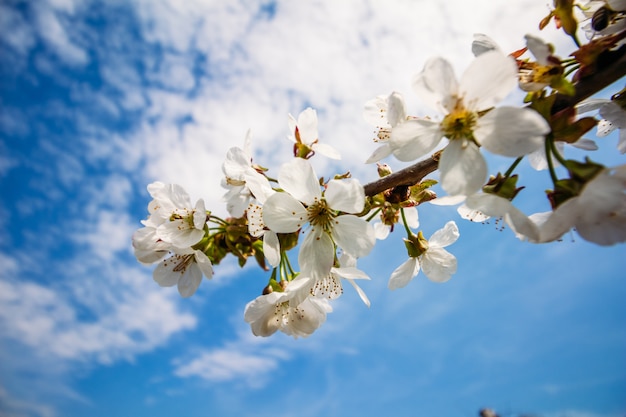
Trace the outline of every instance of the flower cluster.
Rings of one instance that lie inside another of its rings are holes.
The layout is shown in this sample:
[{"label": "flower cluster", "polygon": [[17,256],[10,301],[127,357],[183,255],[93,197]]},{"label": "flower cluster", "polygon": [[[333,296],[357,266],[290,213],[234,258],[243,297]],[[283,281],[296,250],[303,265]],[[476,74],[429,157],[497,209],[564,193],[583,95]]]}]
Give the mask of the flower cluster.
[{"label": "flower cluster", "polygon": [[[472,45],[474,59],[458,79],[451,63],[443,57],[430,58],[412,80],[413,91],[435,114],[409,115],[402,93],[395,91],[365,102],[364,119],[374,127],[377,146],[365,163],[376,163],[380,180],[364,185],[348,173],[319,178],[309,159],[318,154],[338,161],[339,151],[319,139],[317,111],[308,107],[296,117],[288,114],[287,125],[293,158],[281,166],[275,179],[268,175],[269,169],[254,163],[249,131],[242,147],[229,148],[222,166],[224,199],[229,217],[224,220],[206,209],[202,199],[194,204],[181,186],[156,182],[149,185],[148,217],[132,237],[135,256],[143,264],[158,263],[152,275],[159,286],[177,286],[182,297],[195,294],[204,276],[212,279],[213,269],[226,255],[234,255],[242,267],[251,256],[270,275],[257,296],[245,306],[244,317],[255,336],[269,336],[279,331],[296,338],[309,336],[323,324],[347,281],[368,308],[371,302],[356,280],[370,280],[367,273],[357,268],[357,260],[370,254],[377,240],[388,239],[397,228],[403,230],[408,259],[389,274],[388,289],[404,288],[420,271],[432,282],[445,283],[458,271],[457,258],[445,249],[459,239],[459,228],[452,219],[426,239],[420,227],[420,205],[456,205],[461,218],[480,223],[495,217],[499,225],[507,225],[520,240],[536,243],[552,242],[574,229],[584,239],[603,246],[626,242],[626,164],[611,168],[589,159],[565,159],[566,144],[583,151],[594,151],[602,146],[584,136],[597,126],[596,136],[602,139],[618,128],[617,150],[626,153],[626,93],[623,89],[609,98],[591,98],[579,85],[602,76],[603,65],[623,63],[626,14],[625,0],[591,0],[576,11],[572,1],[558,1],[540,26],[544,27],[553,19],[578,47],[566,59],[559,56],[552,45],[533,35],[527,35],[520,49],[507,54],[487,35],[477,34]],[[548,210],[528,216],[518,208],[516,199],[524,189],[518,169],[524,158],[536,169],[546,173],[552,187],[543,194]],[[512,159],[506,171],[490,174],[488,154]],[[522,106],[501,105],[517,89],[524,97]],[[391,159],[415,164],[393,173]],[[580,22],[589,42],[581,45],[577,37]],[[426,179],[427,174],[438,171],[438,179]],[[598,118],[584,114],[598,111]]]}]

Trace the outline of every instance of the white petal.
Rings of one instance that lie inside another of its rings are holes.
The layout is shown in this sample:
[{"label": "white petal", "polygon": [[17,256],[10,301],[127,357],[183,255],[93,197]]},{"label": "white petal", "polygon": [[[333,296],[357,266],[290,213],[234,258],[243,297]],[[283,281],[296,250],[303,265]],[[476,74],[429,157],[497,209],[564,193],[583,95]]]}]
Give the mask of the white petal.
[{"label": "white petal", "polygon": [[612,101],[601,107],[599,113],[601,117],[608,120],[618,128],[626,128],[626,110],[622,109],[619,105]]},{"label": "white petal", "polygon": [[242,193],[245,187],[241,186],[237,186],[235,187],[231,187],[224,195],[222,199],[226,202],[227,210],[232,217],[238,218],[242,216],[248,205],[250,200],[250,196]]},{"label": "white petal", "polygon": [[311,165],[307,160],[300,158],[295,158],[281,167],[278,177],[278,181],[281,188],[298,200],[308,205],[314,204],[315,200],[321,198],[321,193],[319,181]]},{"label": "white petal", "polygon": [[618,151],[622,154],[626,153],[626,129],[620,129],[620,131],[618,143],[617,147]]},{"label": "white petal", "polygon": [[484,193],[479,193],[468,197],[466,204],[471,209],[477,210],[489,216],[496,217],[502,217],[509,226],[516,234],[525,236],[528,240],[533,241],[539,240],[539,231],[536,225],[531,219],[518,209],[507,199],[498,196],[494,194]]},{"label": "white petal", "polygon": [[416,207],[406,207],[408,208],[403,208],[404,212],[404,215],[407,221],[408,226],[412,229],[417,229],[419,226],[419,219],[418,212]]},{"label": "white petal", "polygon": [[342,158],[339,152],[333,147],[329,145],[321,143],[316,143],[312,145],[311,149],[316,152],[329,158],[338,160]]},{"label": "white petal", "polygon": [[480,211],[488,216],[495,217],[503,217],[512,207],[512,203],[506,199],[490,193],[478,193],[468,197],[466,201],[466,206],[471,209]]},{"label": "white petal", "polygon": [[192,246],[199,242],[204,236],[204,230],[185,228],[184,221],[180,220],[178,221],[173,221],[162,224],[156,229],[157,237],[166,242],[168,242],[177,247],[183,248]]},{"label": "white petal", "polygon": [[353,266],[343,266],[339,268],[332,268],[331,272],[337,275],[342,278],[349,279],[365,279],[370,280],[370,277],[364,272]]},{"label": "white petal", "polygon": [[512,157],[520,157],[543,147],[544,141],[544,136],[550,132],[550,127],[544,118],[538,113],[532,109],[511,107],[501,107],[492,110],[480,119],[474,133],[475,137],[479,144],[489,151],[495,154]]},{"label": "white petal", "polygon": [[195,261],[203,275],[208,279],[212,279],[213,275],[213,267],[211,262],[209,258],[203,252],[199,250],[195,250],[194,254],[195,256]]},{"label": "white petal", "polygon": [[548,218],[540,228],[540,237],[539,242],[548,242],[556,240],[573,227],[579,212],[578,197],[573,197],[561,204]]},{"label": "white petal", "polygon": [[442,248],[434,248],[430,247],[427,251],[421,258],[423,272],[428,278],[430,280],[434,282],[441,283],[448,281],[457,270],[457,261],[455,257],[444,249]]},{"label": "white petal", "polygon": [[479,210],[469,208],[465,203],[457,208],[457,211],[461,217],[467,220],[474,222],[484,222],[490,218],[490,216],[486,215]]},{"label": "white petal", "polygon": [[369,124],[373,126],[378,128],[385,127],[390,127],[387,116],[388,101],[387,96],[380,95],[375,98],[367,101],[364,106],[364,110],[363,115],[365,121]]},{"label": "white petal", "polygon": [[538,63],[542,65],[546,65],[549,63],[548,59],[552,52],[550,49],[549,45],[540,38],[529,34],[525,35],[527,47],[536,59]]},{"label": "white petal", "polygon": [[392,151],[391,146],[390,148],[389,144],[385,143],[377,148],[370,156],[365,162],[365,164],[369,164],[372,163],[377,162],[391,155]]},{"label": "white petal", "polygon": [[448,221],[445,226],[434,233],[429,240],[429,248],[442,248],[447,246],[455,242],[460,236],[458,228],[454,221]]},{"label": "white petal", "polygon": [[605,104],[610,102],[610,100],[604,99],[589,99],[585,100],[575,107],[579,114],[597,110]]},{"label": "white petal", "polygon": [[157,192],[155,198],[159,199],[163,208],[170,212],[174,211],[176,209],[191,208],[191,201],[189,196],[182,186],[175,184],[167,184]]},{"label": "white petal", "polygon": [[462,76],[459,85],[459,96],[463,98],[464,103],[469,109],[478,111],[485,110],[494,106],[501,101],[518,85],[517,66],[513,58],[503,54],[502,52],[496,50],[483,53],[479,56],[471,63]]},{"label": "white petal", "polygon": [[262,206],[255,204],[250,204],[247,208],[248,231],[252,236],[257,237],[261,237],[265,232],[265,225],[262,218]]},{"label": "white petal", "polygon": [[303,111],[299,115],[297,124],[301,140],[305,144],[309,146],[318,138],[318,120],[316,110],[309,107]]},{"label": "white petal", "polygon": [[456,205],[461,203],[465,201],[466,197],[465,195],[457,195],[453,196],[448,196],[438,197],[435,199],[429,201],[429,204],[430,203],[437,206],[447,206]]},{"label": "white petal", "polygon": [[[536,170],[545,170],[549,167],[545,152],[545,147],[541,146],[540,148],[533,152],[528,155],[528,159],[531,166]],[[564,142],[559,141],[554,144],[561,155],[563,155],[564,149]],[[551,155],[553,166],[560,166],[560,163]]]},{"label": "white petal", "polygon": [[351,279],[347,279],[348,282],[354,287],[357,292],[357,293],[361,299],[367,307],[370,307],[371,303],[364,291]]},{"label": "white petal", "polygon": [[202,280],[202,273],[200,269],[196,263],[192,263],[182,275],[178,281],[178,290],[181,296],[185,298],[192,296],[196,291],[200,284]]},{"label": "white petal", "polygon": [[603,119],[598,122],[597,127],[597,131],[596,135],[599,137],[605,137],[615,130],[616,126],[612,123],[605,119]]},{"label": "white petal", "polygon": [[418,274],[420,269],[420,265],[418,259],[411,257],[405,262],[393,271],[390,278],[388,283],[388,287],[391,291],[405,286]]},{"label": "white petal", "polygon": [[330,180],[324,193],[324,197],[331,209],[341,211],[347,213],[359,213],[363,210],[365,201],[365,195],[363,187],[357,179],[346,179],[344,180]]},{"label": "white petal", "polygon": [[522,235],[532,242],[539,240],[540,236],[539,229],[533,221],[516,207],[511,206],[511,209],[505,214],[504,219],[515,234]]},{"label": "white petal", "polygon": [[493,39],[488,36],[484,34],[476,33],[478,34],[474,34],[474,40],[472,43],[472,52],[474,56],[478,56],[486,52],[494,50],[498,50],[500,49]]},{"label": "white petal", "polygon": [[175,256],[171,257],[163,261],[157,266],[153,272],[153,280],[163,287],[170,287],[176,285],[182,273],[173,271],[173,268],[178,264],[179,258]]},{"label": "white petal", "polygon": [[276,193],[268,198],[262,210],[262,219],[264,224],[273,231],[279,233],[291,233],[296,231],[302,227],[308,220],[308,215],[306,210],[302,204],[288,194],[284,193]]},{"label": "white petal", "polygon": [[424,156],[434,149],[439,143],[443,135],[439,123],[429,120],[409,120],[393,128],[389,144],[395,157],[401,161],[412,161]]},{"label": "white petal", "polygon": [[392,128],[403,122],[407,119],[404,101],[403,97],[400,93],[396,92],[392,92],[388,98],[387,117],[388,123]]},{"label": "white petal", "polygon": [[334,262],[335,250],[333,242],[327,233],[315,230],[311,230],[306,236],[301,245],[298,257],[298,262],[302,272],[305,276],[309,276],[315,279],[321,279],[329,274]]},{"label": "white petal", "polygon": [[343,249],[347,253],[358,258],[368,255],[374,246],[376,239],[373,227],[366,221],[361,218],[351,215],[340,215],[335,220],[335,224],[332,231],[332,235],[337,245]]},{"label": "white petal", "polygon": [[591,151],[594,151],[599,149],[595,141],[589,139],[583,138],[582,138],[577,141],[571,144],[573,146],[579,149]]},{"label": "white petal", "polygon": [[206,222],[206,216],[207,218],[205,206],[203,199],[199,199],[196,204],[194,209],[193,216],[193,222],[196,229],[202,230]]},{"label": "white petal", "polygon": [[386,239],[389,235],[391,231],[391,227],[382,223],[381,221],[375,221],[377,222],[372,222],[372,225],[374,229],[375,233],[376,239],[381,240],[382,240]]},{"label": "white petal", "polygon": [[229,149],[227,153],[226,158],[222,166],[222,170],[224,174],[227,178],[237,180],[241,180],[241,177],[245,170],[250,167],[250,156],[244,152],[240,147],[234,147]]},{"label": "white petal", "polygon": [[250,169],[244,173],[244,180],[247,186],[251,193],[259,202],[259,203],[264,204],[267,198],[275,192],[272,188],[267,178],[253,169]]},{"label": "white petal", "polygon": [[442,57],[436,57],[430,59],[426,62],[422,71],[413,78],[412,87],[419,97],[428,105],[432,108],[446,114],[452,109],[458,93],[458,85],[454,71],[450,63]]},{"label": "white petal", "polygon": [[271,231],[267,231],[264,236],[263,241],[263,247],[264,255],[272,267],[276,267],[280,264],[280,243],[277,234]]},{"label": "white petal", "polygon": [[477,146],[473,143],[460,140],[452,140],[444,150],[441,156],[439,163],[441,186],[449,195],[471,195],[478,191],[484,184],[487,174],[487,165]]}]

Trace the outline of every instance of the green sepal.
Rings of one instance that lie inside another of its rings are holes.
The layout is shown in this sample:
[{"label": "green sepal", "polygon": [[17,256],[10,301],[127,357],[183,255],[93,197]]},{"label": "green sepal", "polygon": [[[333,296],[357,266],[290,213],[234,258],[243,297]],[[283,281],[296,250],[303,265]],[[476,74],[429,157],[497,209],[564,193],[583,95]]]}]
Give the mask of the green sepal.
[{"label": "green sepal", "polygon": [[418,257],[427,251],[429,246],[427,241],[420,230],[417,235],[413,234],[404,239],[405,246],[407,250],[409,257],[415,258]]},{"label": "green sepal", "polygon": [[560,93],[564,95],[573,96],[575,95],[575,85],[565,78],[561,76],[562,77],[555,77],[549,86],[556,90]]},{"label": "green sepal", "polygon": [[597,122],[595,118],[591,117],[585,117],[580,119],[573,123],[567,123],[561,126],[561,129],[555,130],[553,132],[555,141],[560,141],[568,143],[574,143],[578,141],[584,134],[596,126]]},{"label": "green sepal", "polygon": [[565,166],[568,170],[572,179],[583,183],[583,185],[591,180],[602,171],[606,168],[603,165],[592,162],[587,156],[584,163],[573,160],[569,160],[565,161]]},{"label": "green sepal", "polygon": [[482,188],[483,192],[488,193],[494,194],[512,201],[518,193],[525,187],[517,187],[518,175],[512,175],[508,177],[504,177],[500,172],[494,177],[492,175],[487,184]]}]

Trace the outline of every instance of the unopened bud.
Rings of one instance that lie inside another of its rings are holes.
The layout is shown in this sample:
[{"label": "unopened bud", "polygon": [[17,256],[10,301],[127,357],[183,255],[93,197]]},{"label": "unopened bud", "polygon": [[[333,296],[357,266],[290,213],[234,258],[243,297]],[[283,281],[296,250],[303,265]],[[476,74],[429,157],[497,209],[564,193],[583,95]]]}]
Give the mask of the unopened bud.
[{"label": "unopened bud", "polygon": [[391,174],[393,172],[391,168],[388,164],[382,163],[377,163],[377,170],[380,177],[384,177]]}]

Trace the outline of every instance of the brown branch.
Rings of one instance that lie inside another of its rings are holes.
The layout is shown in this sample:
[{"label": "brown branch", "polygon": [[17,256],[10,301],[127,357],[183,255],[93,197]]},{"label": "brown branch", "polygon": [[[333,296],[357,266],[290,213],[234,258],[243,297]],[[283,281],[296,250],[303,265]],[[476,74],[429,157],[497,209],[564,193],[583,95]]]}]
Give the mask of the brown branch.
[{"label": "brown branch", "polygon": [[365,194],[367,196],[373,196],[386,190],[401,185],[413,185],[418,183],[427,175],[437,170],[440,153],[436,153],[428,158],[415,164],[386,176],[364,186]]},{"label": "brown branch", "polygon": [[[586,77],[575,84],[576,92],[573,96],[558,94],[551,111],[554,114],[566,108],[572,107],[615,82],[626,75],[626,45],[615,51],[607,51],[599,60],[598,64],[599,70],[593,74]],[[415,164],[365,185],[364,187],[366,196],[372,196],[389,189],[402,185],[413,185],[419,183],[424,177],[438,169],[439,152]]]}]

